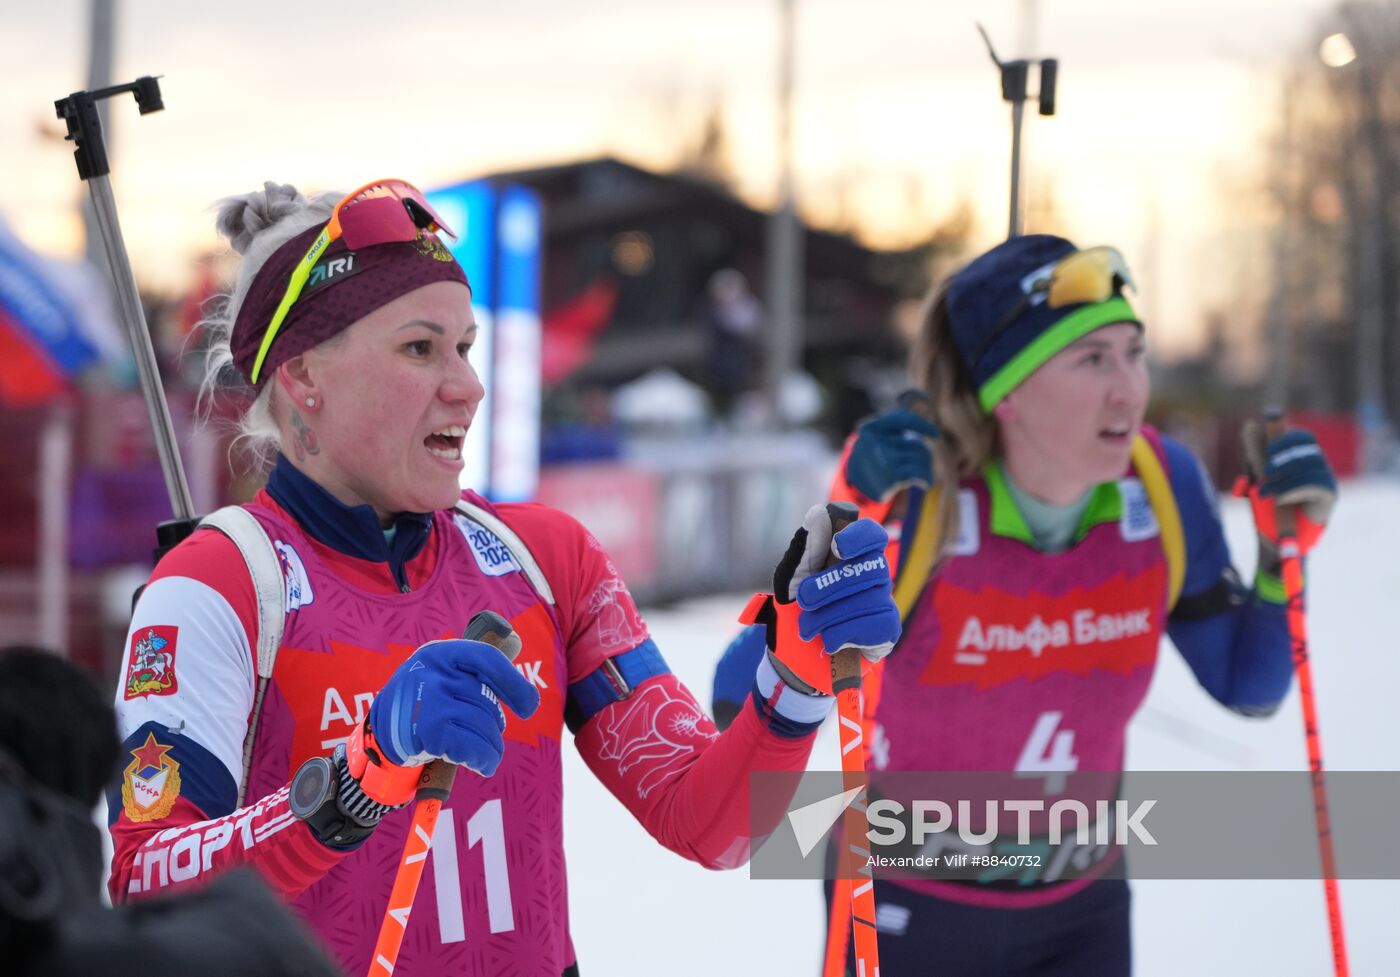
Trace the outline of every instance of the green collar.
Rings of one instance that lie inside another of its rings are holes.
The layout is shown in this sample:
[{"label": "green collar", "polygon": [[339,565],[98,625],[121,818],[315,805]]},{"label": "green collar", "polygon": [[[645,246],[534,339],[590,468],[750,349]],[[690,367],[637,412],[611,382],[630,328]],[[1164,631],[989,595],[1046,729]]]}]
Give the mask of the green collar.
[{"label": "green collar", "polygon": [[[988,489],[990,501],[989,526],[990,532],[1001,537],[1015,539],[1035,548],[1035,537],[1024,516],[1016,505],[1000,461],[994,460],[983,467],[983,477]],[[1096,485],[1082,515],[1073,542],[1079,542],[1093,528],[1101,524],[1121,521],[1123,506],[1120,488],[1116,480]]]}]

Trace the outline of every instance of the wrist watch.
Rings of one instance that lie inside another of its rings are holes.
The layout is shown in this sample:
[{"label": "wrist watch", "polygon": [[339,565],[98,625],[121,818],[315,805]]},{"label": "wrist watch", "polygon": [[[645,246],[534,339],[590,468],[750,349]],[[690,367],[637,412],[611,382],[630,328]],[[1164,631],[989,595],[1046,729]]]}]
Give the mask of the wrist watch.
[{"label": "wrist watch", "polygon": [[332,757],[314,756],[304,762],[293,777],[289,792],[289,807],[296,818],[306,823],[319,840],[334,847],[347,847],[355,845],[369,835],[385,813],[394,808],[375,802],[362,792],[358,783],[349,773],[344,744],[339,744]]}]

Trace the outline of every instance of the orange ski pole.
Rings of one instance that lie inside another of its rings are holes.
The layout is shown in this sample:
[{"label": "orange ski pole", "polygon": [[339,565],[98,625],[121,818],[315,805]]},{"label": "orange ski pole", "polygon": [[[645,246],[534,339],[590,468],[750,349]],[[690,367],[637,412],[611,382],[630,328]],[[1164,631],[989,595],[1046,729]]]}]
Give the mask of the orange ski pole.
[{"label": "orange ski pole", "polygon": [[851,891],[852,884],[850,879],[842,877],[842,873],[838,872],[834,884],[829,916],[822,977],[845,977],[852,916]]},{"label": "orange ski pole", "polygon": [[[451,793],[457,766],[442,760],[435,760],[424,766],[415,795],[414,816],[392,887],[368,973],[369,977],[391,977],[403,939],[432,841],[441,806]],[[483,611],[473,617],[463,634],[463,638],[491,643],[514,661],[520,650],[522,643],[507,620],[495,612]]]},{"label": "orange ski pole", "polygon": [[843,791],[859,787],[862,793],[844,811],[843,834],[844,848],[840,854],[841,876],[849,888],[852,924],[854,935],[856,977],[879,977],[879,965],[872,872],[868,864],[866,776],[861,718],[861,655],[854,649],[844,649],[832,657],[833,690],[836,694],[842,757]]},{"label": "orange ski pole", "polygon": [[[1277,513],[1280,555],[1293,660],[1298,681],[1312,786],[1326,904],[1336,977],[1347,977],[1349,972],[1323,768],[1321,741],[1311,672],[1306,625],[1301,554],[1296,535],[1296,515],[1292,506],[1279,506]],[[1269,418],[1266,429],[1270,439],[1285,432],[1282,417]]]},{"label": "orange ski pole", "polygon": [[[870,855],[866,839],[868,824],[867,813],[865,752],[862,719],[862,657],[855,648],[844,648],[831,657],[832,688],[837,700],[843,791],[859,788],[861,792],[843,814],[843,847],[837,859],[838,870],[833,893],[833,907],[842,907],[845,894],[849,893],[850,917],[854,935],[856,977],[880,977],[872,872],[868,863]],[[830,503],[828,508],[834,534],[858,518],[857,508],[849,503]],[[834,961],[845,961],[845,912],[832,911],[832,923],[841,920],[840,953],[832,953],[833,933],[829,934],[826,975],[833,973]]]}]

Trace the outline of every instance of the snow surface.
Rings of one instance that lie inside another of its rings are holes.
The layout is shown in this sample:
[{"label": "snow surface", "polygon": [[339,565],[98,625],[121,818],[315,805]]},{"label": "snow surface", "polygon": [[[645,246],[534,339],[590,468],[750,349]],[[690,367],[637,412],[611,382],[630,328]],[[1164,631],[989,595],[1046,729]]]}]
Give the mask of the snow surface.
[{"label": "snow surface", "polygon": [[[711,873],[659,847],[597,782],[572,749],[565,749],[565,841],[570,877],[571,927],[584,974],[707,976],[736,972],[780,977],[818,975],[825,914],[818,882],[750,880],[747,870]],[[1400,684],[1393,610],[1400,593],[1400,482],[1359,481],[1346,484],[1331,528],[1308,563],[1310,648],[1326,767],[1337,770],[1400,770],[1400,738],[1394,734],[1393,710]],[[1133,920],[1137,977],[1236,975],[1329,975],[1332,969],[1322,885],[1317,881],[1144,881],[1134,882]],[[1149,695],[1129,731],[1128,767],[1139,770],[1306,770],[1297,689],[1269,720],[1248,720],[1223,710],[1200,689],[1178,654],[1164,647]],[[654,637],[676,673],[708,705],[715,661],[738,626],[733,621],[749,595],[737,594],[695,601],[645,614]],[[1400,881],[1342,881],[1341,898],[1353,975],[1400,975]],[[1239,570],[1250,579],[1255,550],[1252,525],[1246,505],[1229,498],[1222,503],[1226,532]],[[815,746],[811,769],[839,770],[834,732],[828,723]]]}]

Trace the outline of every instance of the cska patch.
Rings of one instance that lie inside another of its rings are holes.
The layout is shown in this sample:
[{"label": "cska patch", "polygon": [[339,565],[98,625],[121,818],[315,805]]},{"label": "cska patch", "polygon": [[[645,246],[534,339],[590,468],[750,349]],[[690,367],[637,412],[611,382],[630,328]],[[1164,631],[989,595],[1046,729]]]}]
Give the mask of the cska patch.
[{"label": "cska patch", "polygon": [[143,627],[133,635],[124,685],[124,699],[128,700],[145,695],[170,695],[178,690],[175,662],[178,627],[156,625]]},{"label": "cska patch", "polygon": [[179,763],[167,755],[172,748],[158,742],[153,733],[148,733],[145,743],[139,748],[130,752],[134,759],[124,770],[122,788],[123,808],[128,818],[135,823],[162,819],[170,813],[180,793]]}]

